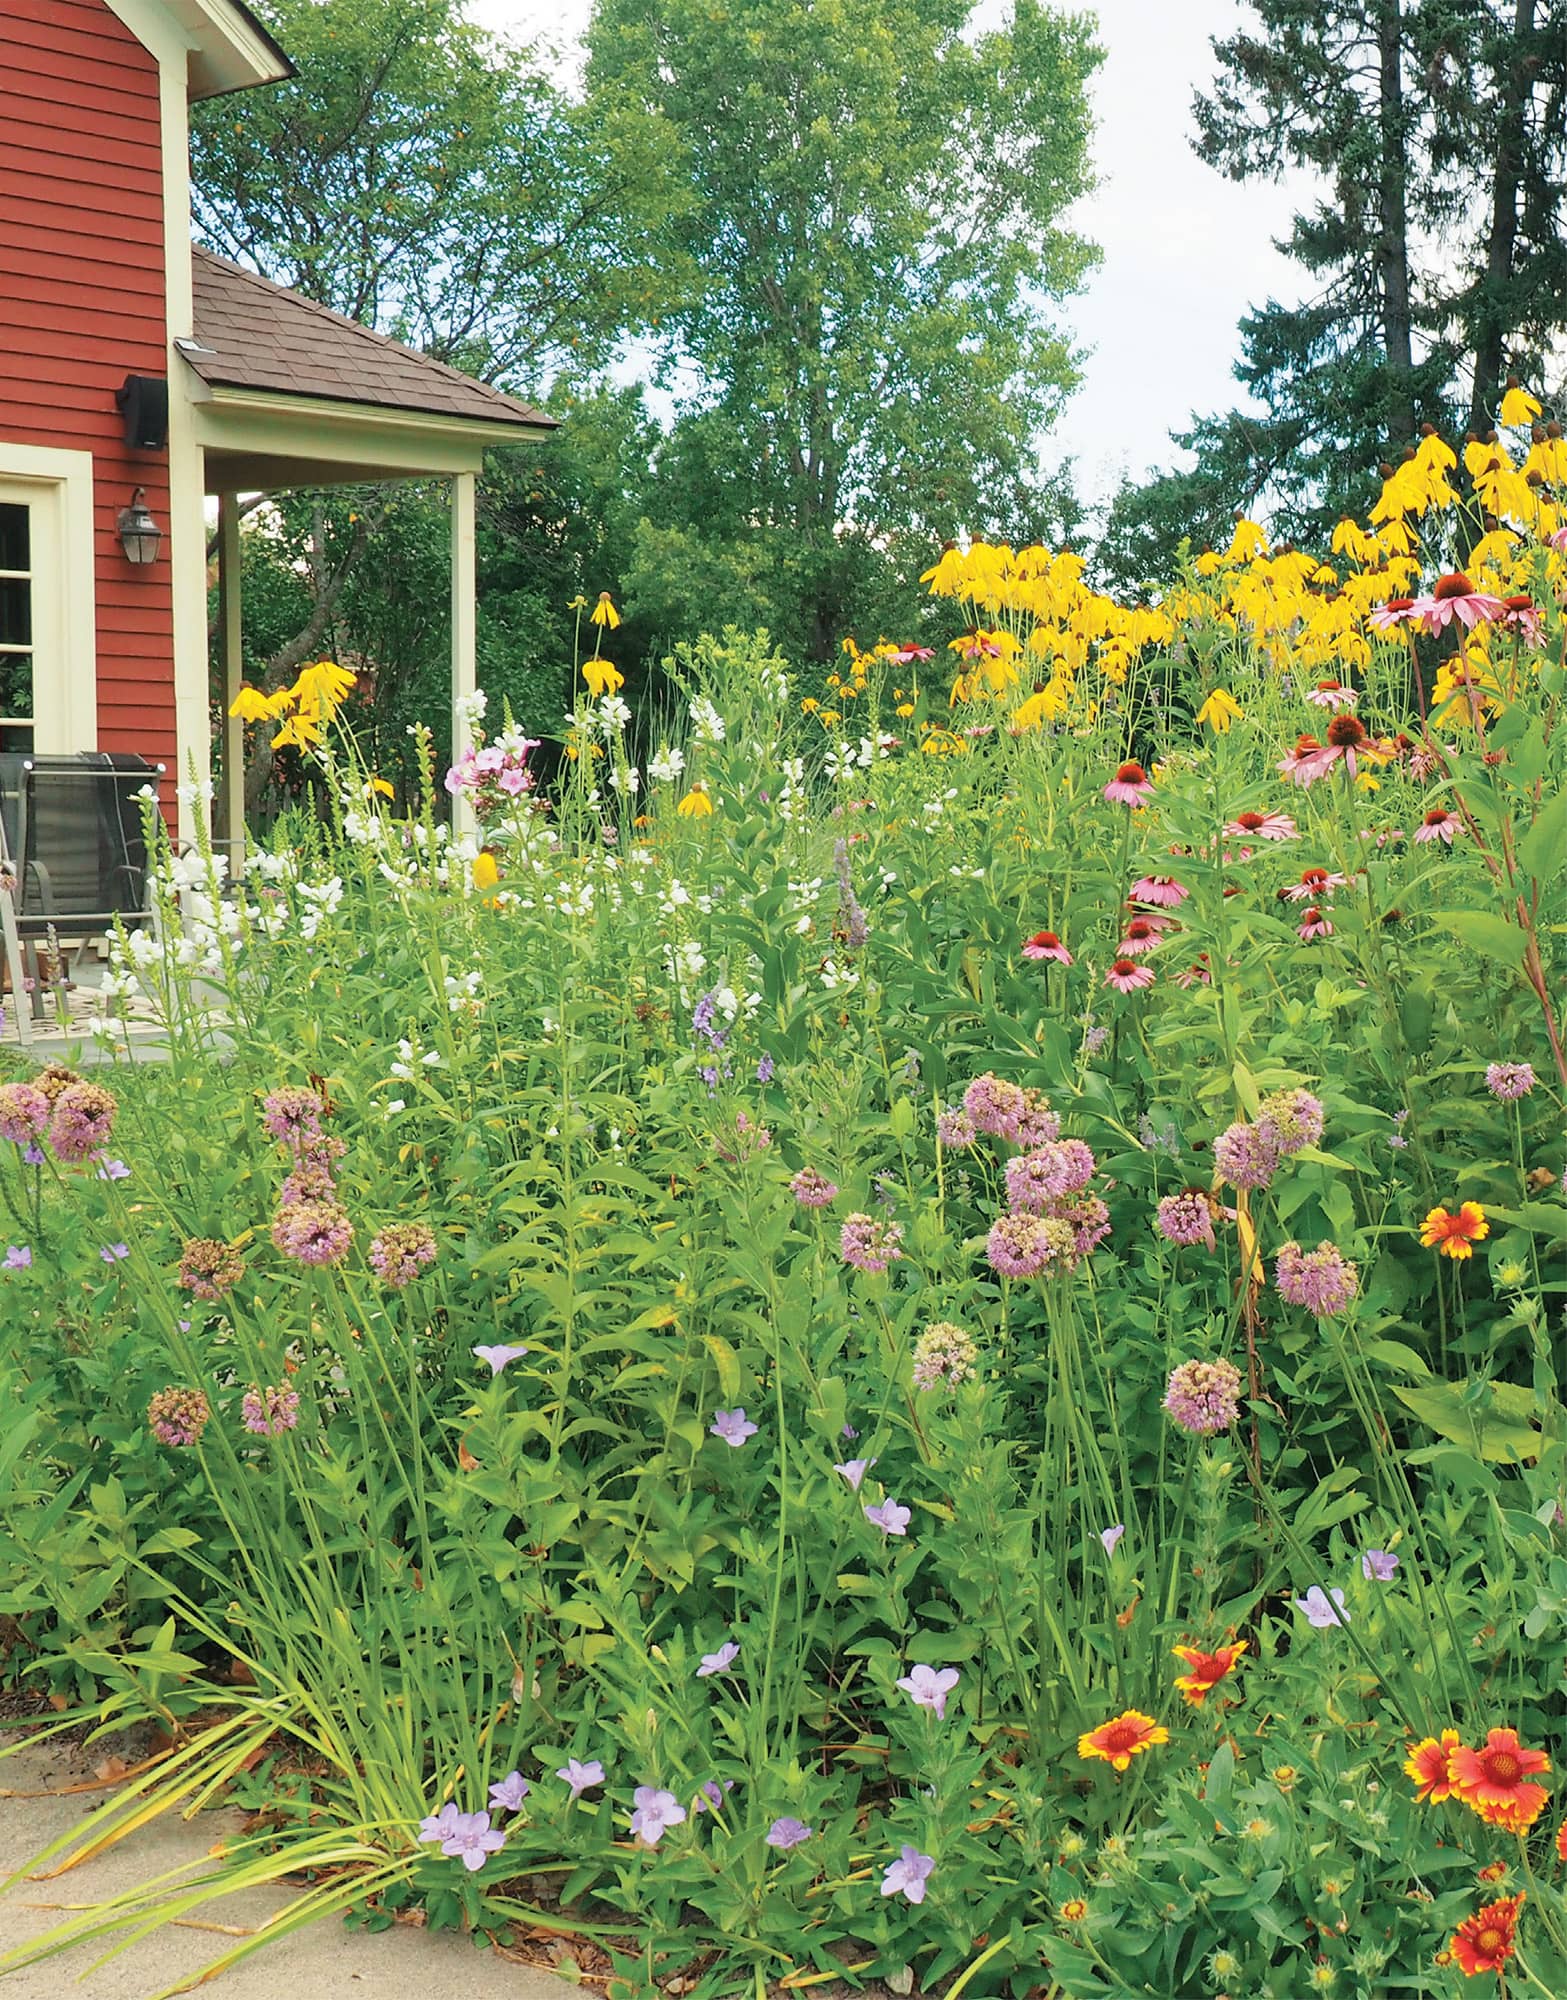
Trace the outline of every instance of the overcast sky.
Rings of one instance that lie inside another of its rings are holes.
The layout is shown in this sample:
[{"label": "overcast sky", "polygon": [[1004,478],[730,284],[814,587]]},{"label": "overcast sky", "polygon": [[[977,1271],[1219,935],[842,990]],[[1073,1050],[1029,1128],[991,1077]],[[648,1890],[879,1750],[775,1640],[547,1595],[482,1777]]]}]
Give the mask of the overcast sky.
[{"label": "overcast sky", "polygon": [[[1245,308],[1270,296],[1298,297],[1299,276],[1271,244],[1288,229],[1290,200],[1268,183],[1235,186],[1202,164],[1191,150],[1191,96],[1213,73],[1209,40],[1251,12],[1238,0],[1100,0],[1096,10],[1106,59],[1093,81],[1098,127],[1093,149],[1101,185],[1074,219],[1082,232],[1103,247],[1103,262],[1086,293],[1067,308],[1070,331],[1090,353],[1082,385],[1046,448],[1047,463],[1073,454],[1085,497],[1100,497],[1126,470],[1134,474],[1178,457],[1166,438],[1192,415],[1230,407],[1238,390],[1230,374],[1237,351],[1236,323]],[[470,0],[472,17],[523,42],[548,37],[567,52],[587,21],[591,0]]]}]

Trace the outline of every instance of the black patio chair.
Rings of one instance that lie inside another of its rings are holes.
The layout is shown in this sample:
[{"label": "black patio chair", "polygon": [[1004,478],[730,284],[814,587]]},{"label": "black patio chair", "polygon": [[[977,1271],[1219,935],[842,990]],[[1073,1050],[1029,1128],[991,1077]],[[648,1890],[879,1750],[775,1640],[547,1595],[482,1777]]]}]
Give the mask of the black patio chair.
[{"label": "black patio chair", "polygon": [[[153,920],[148,893],[148,857],[139,792],[162,776],[163,767],[134,754],[87,752],[70,755],[0,753],[0,869],[10,882],[9,894],[0,898],[6,949],[21,1038],[28,1041],[27,1009],[22,1005],[24,946],[37,974],[37,944],[47,939],[53,951],[108,935],[118,923],[134,928]],[[34,1012],[42,1013],[41,981],[34,977]]]}]

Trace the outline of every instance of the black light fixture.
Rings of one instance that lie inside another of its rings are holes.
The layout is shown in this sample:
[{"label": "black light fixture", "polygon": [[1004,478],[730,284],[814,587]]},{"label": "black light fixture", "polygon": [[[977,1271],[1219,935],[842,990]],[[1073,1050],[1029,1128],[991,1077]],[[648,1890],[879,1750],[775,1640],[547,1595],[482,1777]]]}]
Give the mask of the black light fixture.
[{"label": "black light fixture", "polygon": [[139,485],[134,491],[129,505],[120,511],[117,522],[117,530],[128,561],[135,566],[149,565],[156,560],[163,533],[145,503],[145,488]]}]

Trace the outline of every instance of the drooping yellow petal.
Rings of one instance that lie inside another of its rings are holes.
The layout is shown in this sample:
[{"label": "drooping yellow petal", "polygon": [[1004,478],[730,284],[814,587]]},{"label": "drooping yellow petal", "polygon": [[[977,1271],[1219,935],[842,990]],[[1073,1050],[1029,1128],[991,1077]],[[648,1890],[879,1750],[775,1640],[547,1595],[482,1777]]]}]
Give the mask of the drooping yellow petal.
[{"label": "drooping yellow petal", "polygon": [[582,676],[590,691],[596,697],[617,691],[624,685],[624,677],[612,663],[596,654],[582,665]]},{"label": "drooping yellow petal", "polygon": [[228,712],[230,716],[249,722],[271,719],[274,714],[272,699],[259,689],[247,684],[242,686]]},{"label": "drooping yellow petal", "polygon": [[601,592],[590,616],[590,623],[599,627],[618,628],[621,622],[620,616],[610,597],[609,592]]},{"label": "drooping yellow petal", "polygon": [[698,780],[677,805],[677,814],[682,817],[700,817],[713,815],[714,805],[705,785]]},{"label": "drooping yellow petal", "polygon": [[1217,734],[1227,733],[1235,720],[1243,719],[1243,711],[1230,693],[1224,688],[1214,688],[1197,712],[1195,719],[1198,724],[1205,724]]},{"label": "drooping yellow petal", "polygon": [[1538,400],[1514,381],[1510,381],[1502,399],[1499,412],[1499,421],[1504,427],[1513,428],[1532,424],[1542,413],[1542,406]]}]

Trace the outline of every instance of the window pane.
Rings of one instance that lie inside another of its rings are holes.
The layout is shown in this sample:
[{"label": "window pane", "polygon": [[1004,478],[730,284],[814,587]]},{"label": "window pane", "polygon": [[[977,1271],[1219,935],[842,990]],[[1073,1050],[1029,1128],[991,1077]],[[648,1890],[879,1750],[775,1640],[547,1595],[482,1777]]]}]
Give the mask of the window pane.
[{"label": "window pane", "polygon": [[30,570],[29,509],[20,503],[0,502],[0,570]]},{"label": "window pane", "polygon": [[27,579],[0,577],[0,645],[16,645],[29,646],[31,642],[31,585]]},{"label": "window pane", "polygon": [[31,723],[11,724],[0,722],[0,752],[27,754],[34,749],[34,731]]},{"label": "window pane", "polygon": [[0,715],[11,718],[28,717],[33,714],[33,681],[31,656],[26,654],[0,654]]}]

